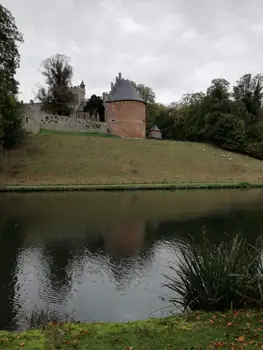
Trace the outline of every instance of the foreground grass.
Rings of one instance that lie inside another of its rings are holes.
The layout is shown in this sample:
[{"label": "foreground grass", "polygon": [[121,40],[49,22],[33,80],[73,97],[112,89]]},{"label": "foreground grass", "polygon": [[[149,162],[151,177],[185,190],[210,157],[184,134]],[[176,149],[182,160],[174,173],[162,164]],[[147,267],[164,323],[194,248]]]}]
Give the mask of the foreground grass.
[{"label": "foreground grass", "polygon": [[0,180],[5,185],[80,185],[156,184],[205,183],[226,182],[230,183],[263,182],[263,162],[243,155],[230,153],[206,144],[169,141],[123,139],[58,133],[50,134],[43,134],[29,136],[28,140],[20,147],[9,152],[5,160],[4,171]]},{"label": "foreground grass", "polygon": [[263,312],[244,311],[236,312],[231,311],[227,313],[193,313],[186,316],[173,317],[162,319],[153,319],[146,321],[132,322],[124,324],[112,324],[108,323],[90,324],[50,324],[41,331],[35,330],[18,333],[0,332],[0,348],[15,349],[22,347],[29,349],[104,349],[108,350],[113,349],[159,349],[203,349],[212,348],[235,349],[254,349],[263,347]]}]

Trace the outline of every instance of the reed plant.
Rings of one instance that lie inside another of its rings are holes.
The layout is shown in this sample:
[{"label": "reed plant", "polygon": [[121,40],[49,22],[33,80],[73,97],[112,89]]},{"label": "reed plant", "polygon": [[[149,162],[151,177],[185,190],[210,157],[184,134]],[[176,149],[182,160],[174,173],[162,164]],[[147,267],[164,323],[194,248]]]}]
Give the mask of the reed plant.
[{"label": "reed plant", "polygon": [[206,233],[203,233],[201,239],[191,237],[190,244],[179,247],[178,259],[178,263],[170,263],[171,275],[164,275],[166,279],[164,286],[170,289],[175,294],[169,301],[178,307],[178,304],[183,310],[225,311],[230,309],[259,308],[263,308],[263,279],[262,256],[262,247],[259,239],[254,245],[250,245],[245,238],[240,233],[233,238],[224,240],[219,244],[211,243]]}]

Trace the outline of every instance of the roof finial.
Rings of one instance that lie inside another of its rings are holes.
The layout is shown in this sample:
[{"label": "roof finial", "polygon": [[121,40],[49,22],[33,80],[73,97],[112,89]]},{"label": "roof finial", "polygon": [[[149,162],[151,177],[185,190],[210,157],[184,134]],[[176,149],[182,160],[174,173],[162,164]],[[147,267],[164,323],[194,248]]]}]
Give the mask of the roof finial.
[{"label": "roof finial", "polygon": [[80,86],[81,88],[85,88],[85,85],[83,80],[82,79]]}]

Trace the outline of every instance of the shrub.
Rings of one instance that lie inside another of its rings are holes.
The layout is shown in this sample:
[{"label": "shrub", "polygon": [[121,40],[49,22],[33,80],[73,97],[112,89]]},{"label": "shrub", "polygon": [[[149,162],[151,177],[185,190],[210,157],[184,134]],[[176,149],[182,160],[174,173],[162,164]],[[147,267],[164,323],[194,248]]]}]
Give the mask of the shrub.
[{"label": "shrub", "polygon": [[0,127],[1,131],[0,135],[1,139],[0,139],[4,149],[8,149],[13,147],[20,142],[23,136],[22,125],[22,120],[20,112],[20,107],[14,97],[10,95],[6,95],[2,100],[1,119],[1,123]]},{"label": "shrub", "polygon": [[189,247],[180,246],[180,252],[179,263],[175,266],[171,264],[170,269],[177,273],[177,277],[164,275],[169,282],[163,284],[177,295],[169,300],[175,305],[181,305],[184,309],[211,311],[222,311],[233,308],[238,309],[246,307],[263,307],[263,298],[261,294],[262,279],[261,252],[261,248],[250,246],[244,237],[238,235],[232,239],[216,244],[210,243],[205,234],[200,241],[192,239]]},{"label": "shrub", "polygon": [[248,140],[253,141],[251,142],[255,141],[259,142],[263,141],[263,121],[260,121],[256,123],[253,123],[247,126],[247,136]]},{"label": "shrub", "polygon": [[216,144],[227,149],[234,150],[242,150],[245,142],[246,136],[244,121],[233,116],[228,114],[221,114],[220,116],[212,127],[212,131],[211,140]]},{"label": "shrub", "polygon": [[263,142],[249,142],[245,144],[244,149],[244,153],[245,153],[252,157],[263,160]]}]

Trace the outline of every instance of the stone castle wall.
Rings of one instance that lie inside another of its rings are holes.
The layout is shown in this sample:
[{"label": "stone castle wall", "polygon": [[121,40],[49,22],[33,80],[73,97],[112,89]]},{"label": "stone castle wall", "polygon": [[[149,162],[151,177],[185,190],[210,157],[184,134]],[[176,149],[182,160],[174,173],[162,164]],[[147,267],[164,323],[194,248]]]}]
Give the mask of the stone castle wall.
[{"label": "stone castle wall", "polygon": [[59,131],[83,132],[100,133],[108,133],[108,127],[107,123],[103,123],[98,121],[90,120],[86,120],[82,118],[77,118],[76,115],[68,116],[60,116],[48,114],[42,111],[41,110],[41,103],[32,103],[28,104],[24,104],[23,109],[23,114],[24,128],[28,131],[37,134],[41,129]]}]

